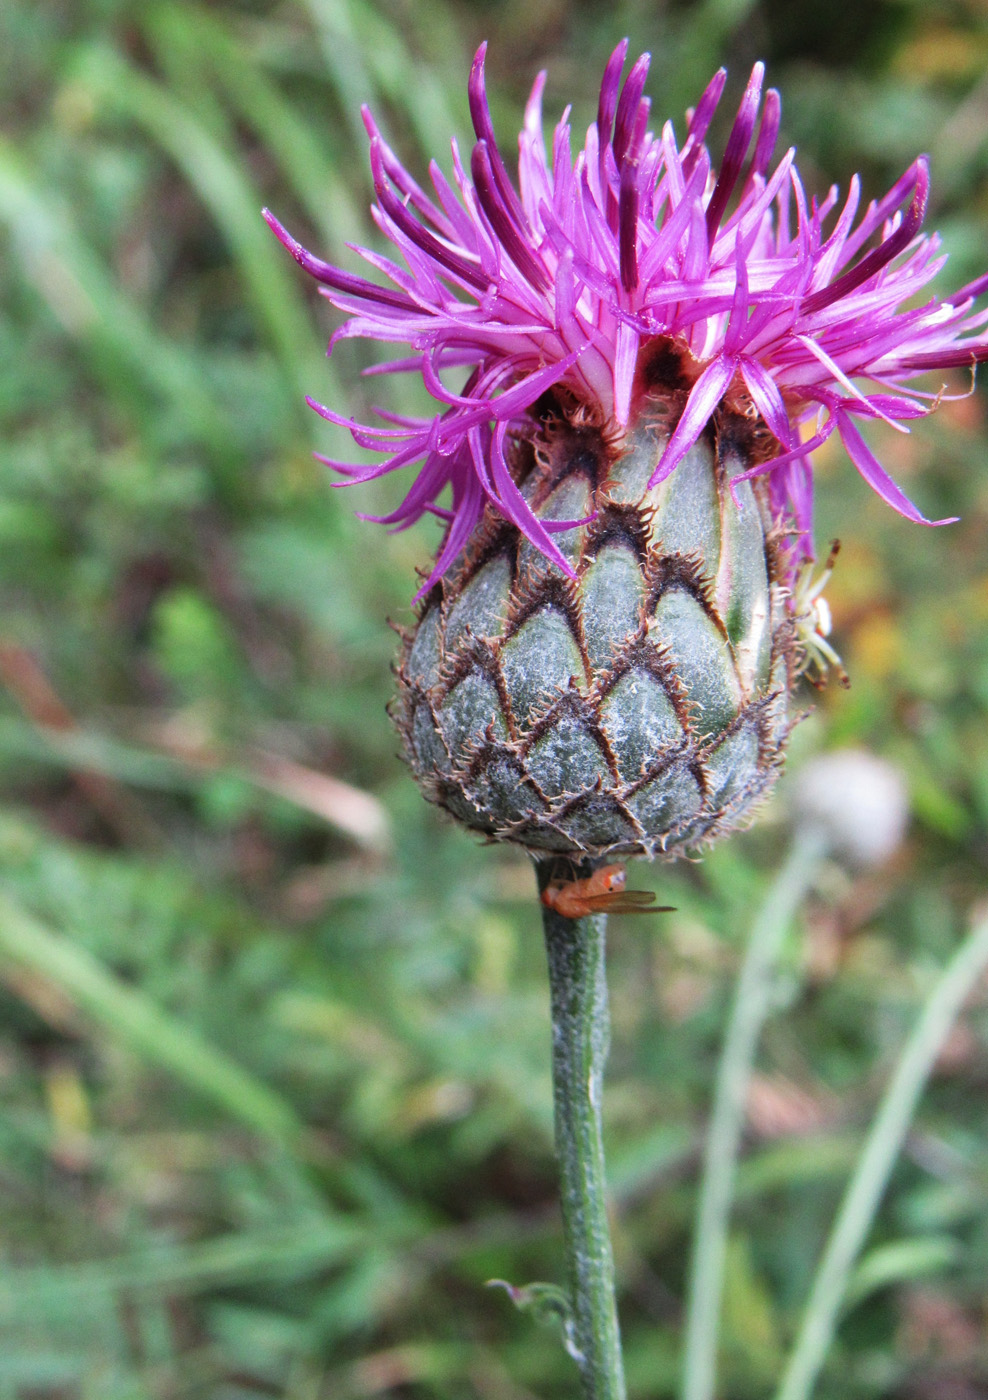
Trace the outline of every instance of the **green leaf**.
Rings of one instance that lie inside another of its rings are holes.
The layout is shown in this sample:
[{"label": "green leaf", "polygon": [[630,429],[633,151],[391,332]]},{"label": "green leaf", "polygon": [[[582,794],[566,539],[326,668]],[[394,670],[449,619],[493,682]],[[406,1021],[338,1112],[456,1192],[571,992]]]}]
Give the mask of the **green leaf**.
[{"label": "green leaf", "polygon": [[541,1326],[560,1331],[567,1352],[578,1359],[575,1340],[573,1311],[567,1292],[556,1284],[537,1282],[521,1286],[515,1286],[502,1279],[490,1279],[486,1286],[503,1288],[517,1309],[528,1314]]},{"label": "green leaf", "polygon": [[[100,108],[138,122],[178,166],[218,223],[237,263],[247,291],[277,353],[289,392],[298,398],[301,419],[304,395],[323,352],[311,330],[311,319],[291,263],[259,215],[263,201],[244,175],[238,152],[225,148],[188,106],[109,49],[93,48],[79,65],[78,81],[86,84]],[[343,397],[330,369],[321,371],[322,391],[338,401]]]},{"label": "green leaf", "polygon": [[194,1091],[205,1096],[253,1130],[284,1145],[298,1142],[303,1127],[291,1106],[193,1030],[162,1010],[139,989],[125,984],[91,954],[45,926],[5,896],[0,896],[0,958],[43,977],[97,1024],[149,1062],[169,1072]]},{"label": "green leaf", "polygon": [[871,1294],[885,1287],[944,1272],[957,1263],[961,1253],[959,1243],[951,1237],[942,1235],[914,1238],[892,1242],[875,1248],[865,1255],[850,1280],[845,1298],[845,1307],[852,1307]]},{"label": "green leaf", "polygon": [[323,1219],[276,1228],[239,1232],[192,1244],[154,1247],[83,1264],[8,1270],[0,1282],[0,1319],[70,1313],[82,1301],[92,1301],[119,1291],[156,1296],[194,1293],[251,1282],[296,1279],[325,1269],[362,1250],[366,1242],[365,1232],[351,1222]]}]

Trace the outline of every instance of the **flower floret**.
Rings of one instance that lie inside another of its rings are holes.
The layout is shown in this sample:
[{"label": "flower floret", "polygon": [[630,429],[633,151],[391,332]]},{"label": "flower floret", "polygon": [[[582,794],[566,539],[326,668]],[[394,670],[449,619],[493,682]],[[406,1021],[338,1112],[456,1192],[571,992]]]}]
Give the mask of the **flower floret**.
[{"label": "flower floret", "polygon": [[419,463],[419,473],[401,504],[381,521],[403,529],[429,512],[445,522],[447,532],[426,588],[451,565],[489,503],[567,574],[571,568],[550,535],[575,523],[537,521],[511,473],[511,445],[531,432],[532,406],[555,386],[587,404],[616,441],[634,415],[637,371],[644,346],[660,338],[677,343],[691,369],[692,387],[651,480],[654,485],[676,469],[727,394],[744,394],[779,449],[739,477],[767,476],[771,508],[794,537],[793,568],[812,553],[812,453],[836,431],[860,475],[888,504],[910,520],[932,525],[877,461],[861,432],[861,422],[876,419],[903,431],[942,397],[911,382],[932,370],[971,366],[988,357],[988,312],[974,306],[988,288],[988,274],[945,301],[914,302],[943,266],[937,236],[921,234],[929,193],[928,160],[919,156],[884,197],[860,212],[860,181],[854,175],[840,210],[837,188],[808,203],[790,148],[770,171],[780,125],[780,100],[755,64],[717,169],[703,142],[727,80],[720,69],[691,113],[681,148],[669,122],[654,136],[644,90],[650,58],[642,54],[622,81],[629,46],[622,40],[605,67],[595,119],[574,159],[567,108],[546,151],[541,107],[546,74],[538,75],[525,110],[515,184],[495,137],[484,86],[485,45],[474,58],[467,91],[476,140],[466,168],[454,141],[451,181],[431,163],[432,198],[405,169],[365,110],[374,193],[373,218],[402,261],[354,247],[379,280],[354,275],[311,255],[265,210],[273,231],[347,319],[332,339],[356,337],[409,346],[409,353],[369,372],[418,373],[438,407],[430,418],[400,418],[379,410],[380,426],[361,425],[313,401],[320,415],[349,429],[357,445],[382,456],[378,465],[328,462],[348,484]]}]

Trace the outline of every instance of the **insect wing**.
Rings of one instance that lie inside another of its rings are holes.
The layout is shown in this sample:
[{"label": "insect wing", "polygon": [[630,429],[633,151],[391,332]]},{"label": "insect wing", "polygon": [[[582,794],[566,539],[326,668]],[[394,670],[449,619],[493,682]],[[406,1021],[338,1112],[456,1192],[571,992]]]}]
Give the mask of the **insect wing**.
[{"label": "insect wing", "polygon": [[659,906],[654,903],[656,897],[653,891],[635,890],[626,890],[614,893],[586,896],[585,901],[589,912],[602,912],[616,914],[627,914],[631,913],[650,914],[662,912],[675,912],[672,906]]}]

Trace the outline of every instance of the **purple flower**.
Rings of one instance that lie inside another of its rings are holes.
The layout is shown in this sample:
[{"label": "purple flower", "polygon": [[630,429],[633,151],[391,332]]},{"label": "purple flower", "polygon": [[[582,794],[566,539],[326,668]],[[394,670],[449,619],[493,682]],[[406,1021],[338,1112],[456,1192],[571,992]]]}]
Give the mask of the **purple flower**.
[{"label": "purple flower", "polygon": [[404,529],[429,511],[448,524],[427,588],[451,566],[489,502],[565,572],[570,568],[549,534],[575,523],[537,521],[511,475],[511,444],[531,431],[530,408],[554,384],[589,403],[616,442],[635,413],[640,356],[657,337],[680,347],[694,383],[656,469],[653,484],[674,471],[726,395],[761,417],[777,444],[777,454],[744,474],[767,475],[773,510],[794,539],[793,566],[812,555],[812,452],[836,431],[860,474],[887,503],[910,520],[933,525],[885,472],[860,433],[863,421],[878,419],[898,429],[935,408],[941,396],[913,386],[929,370],[973,365],[988,356],[988,311],[973,309],[988,274],[949,299],[916,300],[944,263],[937,236],[920,234],[930,185],[926,157],[919,157],[885,196],[859,213],[860,183],[856,175],[840,208],[837,188],[808,202],[790,149],[771,170],[781,106],[774,89],[762,95],[763,65],[753,70],[717,170],[703,141],[725,86],[725,70],[717,72],[692,113],[682,147],[668,122],[656,136],[649,128],[650,104],[643,92],[650,57],[639,57],[622,83],[626,40],[617,46],[604,71],[597,118],[574,161],[566,112],[555,129],[550,157],[545,148],[540,107],[546,74],[537,77],[525,112],[515,185],[494,137],[484,86],[484,45],[475,57],[468,86],[476,139],[467,171],[453,142],[453,182],[431,164],[432,196],[399,163],[366,110],[377,225],[401,255],[400,263],[358,246],[356,250],[383,280],[380,284],[341,270],[311,255],[265,210],[273,231],[347,319],[332,339],[360,337],[406,345],[412,353],[371,371],[419,373],[440,409],[428,420],[378,412],[382,425],[363,426],[315,402],[313,408],[384,459],[373,467],[325,460],[350,482],[366,481],[403,466],[421,464],[405,500],[380,522]]}]

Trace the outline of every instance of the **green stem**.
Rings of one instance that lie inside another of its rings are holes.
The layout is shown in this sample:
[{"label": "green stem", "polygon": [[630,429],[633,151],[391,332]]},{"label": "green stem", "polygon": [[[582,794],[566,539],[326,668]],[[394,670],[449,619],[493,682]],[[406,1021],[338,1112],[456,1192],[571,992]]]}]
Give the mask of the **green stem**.
[{"label": "green stem", "polygon": [[752,928],[746,948],[719,1064],[711,1116],[706,1142],[691,1271],[681,1391],[682,1400],[714,1400],[718,1338],[728,1226],[747,1097],[758,1041],[770,1009],[775,970],[782,942],[796,910],[806,892],[825,847],[824,837],[813,828],[798,832],[788,856],[773,883]]},{"label": "green stem", "polygon": [[[543,917],[550,983],[553,1042],[552,1052],[556,1146],[560,1167],[563,1232],[568,1265],[572,1322],[569,1347],[580,1367],[584,1400],[625,1400],[625,1387],[615,1295],[613,1258],[606,1207],[606,1191],[601,1122],[603,1072],[609,1044],[609,1023],[605,966],[606,915],[570,920],[543,906]],[[555,862],[549,859],[536,863],[540,892],[549,884]]]},{"label": "green stem", "polygon": [[793,1353],[775,1400],[809,1400],[832,1341],[853,1268],[866,1239],[925,1086],[943,1044],[965,1000],[988,964],[988,916],[982,916],[948,963],[926,999],[887,1088],[844,1197],[818,1269]]}]

